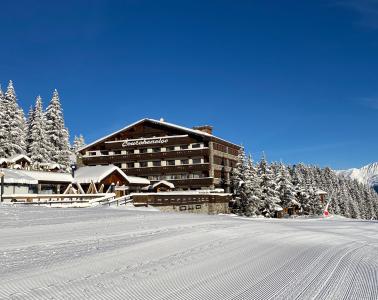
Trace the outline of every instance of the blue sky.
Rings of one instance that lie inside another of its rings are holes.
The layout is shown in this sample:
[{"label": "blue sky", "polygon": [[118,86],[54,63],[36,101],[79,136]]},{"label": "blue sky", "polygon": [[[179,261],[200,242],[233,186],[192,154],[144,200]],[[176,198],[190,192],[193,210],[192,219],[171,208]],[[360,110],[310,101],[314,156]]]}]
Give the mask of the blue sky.
[{"label": "blue sky", "polygon": [[89,142],[144,117],[158,118],[163,117],[170,122],[188,126],[212,124],[216,135],[241,144],[257,159],[265,152],[269,160],[281,160],[288,163],[302,162],[337,168],[357,167],[378,160],[378,73],[378,0],[314,1],[137,1],[16,1],[1,1],[0,36],[0,81],[4,89],[9,79],[13,79],[20,103],[26,111],[40,93],[46,105],[55,87],[59,90],[70,135],[82,133]]}]

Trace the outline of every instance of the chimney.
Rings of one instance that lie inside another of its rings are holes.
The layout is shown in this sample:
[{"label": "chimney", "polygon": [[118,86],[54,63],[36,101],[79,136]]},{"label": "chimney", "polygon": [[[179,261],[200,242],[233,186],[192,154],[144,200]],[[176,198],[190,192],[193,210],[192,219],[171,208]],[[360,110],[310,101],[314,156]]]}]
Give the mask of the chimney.
[{"label": "chimney", "polygon": [[196,130],[204,132],[208,134],[212,134],[213,130],[213,127],[209,125],[204,125],[200,126],[194,126],[193,129]]}]

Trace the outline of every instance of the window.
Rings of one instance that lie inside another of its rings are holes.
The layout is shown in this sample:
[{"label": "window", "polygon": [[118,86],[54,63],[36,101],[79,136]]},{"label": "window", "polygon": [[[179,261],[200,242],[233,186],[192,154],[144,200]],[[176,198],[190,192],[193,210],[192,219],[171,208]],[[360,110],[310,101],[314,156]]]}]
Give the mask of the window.
[{"label": "window", "polygon": [[120,163],[114,163],[115,166],[121,168],[122,166],[122,164]]},{"label": "window", "polygon": [[185,165],[189,164],[189,160],[187,159],[182,159],[181,161],[181,165]]},{"label": "window", "polygon": [[168,146],[170,147],[166,147],[166,151],[174,151],[175,149],[175,147],[173,146]]},{"label": "window", "polygon": [[157,147],[158,148],[154,148],[153,147],[152,152],[155,153],[161,152],[161,148]]},{"label": "window", "polygon": [[115,150],[114,153],[114,155],[118,155],[121,154],[121,150]]},{"label": "window", "polygon": [[109,153],[110,152],[106,150],[102,150],[101,153],[101,155],[108,155]]},{"label": "window", "polygon": [[193,163],[194,164],[201,164],[201,158],[194,158],[192,159]]},{"label": "window", "polygon": [[143,162],[139,162],[140,167],[147,167],[148,166],[148,162],[146,161],[141,161]]},{"label": "window", "polygon": [[201,146],[202,145],[198,143],[196,144],[192,144],[192,148],[195,149],[196,148],[200,148]]},{"label": "window", "polygon": [[189,178],[194,179],[202,178],[204,176],[200,173],[191,173],[193,174],[189,174]]},{"label": "window", "polygon": [[92,151],[88,153],[90,154],[89,155],[93,156],[97,155],[97,152],[96,151]]},{"label": "window", "polygon": [[166,163],[167,166],[174,166],[175,164],[175,160],[167,160]]},{"label": "window", "polygon": [[153,161],[153,165],[154,167],[161,166],[161,161]]},{"label": "window", "polygon": [[127,168],[134,168],[134,162],[128,162],[126,165]]},{"label": "window", "polygon": [[139,148],[139,153],[147,153],[147,148],[141,148],[140,150]]},{"label": "window", "polygon": [[188,149],[188,145],[181,145],[180,148],[181,150],[185,150]]}]

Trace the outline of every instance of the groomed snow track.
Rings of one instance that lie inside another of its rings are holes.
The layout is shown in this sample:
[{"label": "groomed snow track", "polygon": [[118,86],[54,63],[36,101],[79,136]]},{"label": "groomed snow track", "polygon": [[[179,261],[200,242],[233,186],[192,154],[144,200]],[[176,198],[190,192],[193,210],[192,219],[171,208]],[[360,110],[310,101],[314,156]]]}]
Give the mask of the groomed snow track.
[{"label": "groomed snow track", "polygon": [[189,214],[165,214],[157,212],[129,211],[123,209],[99,207],[84,209],[60,209],[37,207],[16,207],[0,206],[0,299],[378,299],[378,223],[342,219],[320,220],[246,220],[223,216],[209,216]]}]

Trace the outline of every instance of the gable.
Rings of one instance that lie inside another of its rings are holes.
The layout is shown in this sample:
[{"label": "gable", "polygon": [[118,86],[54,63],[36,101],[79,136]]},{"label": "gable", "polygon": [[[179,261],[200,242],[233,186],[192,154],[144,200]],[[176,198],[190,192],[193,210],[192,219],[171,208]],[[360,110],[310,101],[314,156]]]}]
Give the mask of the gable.
[{"label": "gable", "polygon": [[[86,146],[79,151],[84,155],[84,151],[93,151],[98,150],[120,148],[125,148],[121,146],[126,140],[133,140],[142,138],[147,139],[170,136],[180,138],[186,138],[181,142],[187,142],[188,137],[191,142],[197,142],[202,141],[210,139],[205,137],[204,137],[199,133],[188,132],[183,129],[179,128],[174,128],[169,126],[165,126],[164,122],[159,123],[155,123],[148,119],[144,119],[106,137],[96,141]],[[178,141],[176,138],[176,143]]]}]

